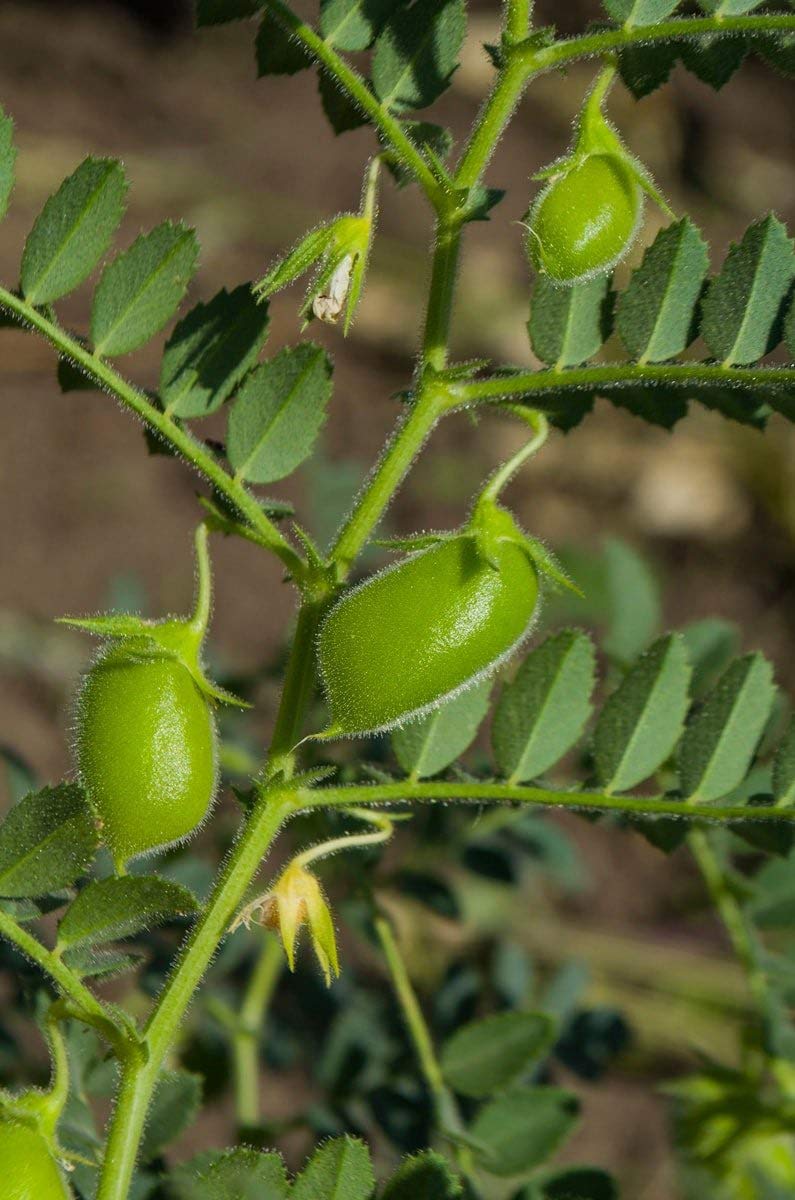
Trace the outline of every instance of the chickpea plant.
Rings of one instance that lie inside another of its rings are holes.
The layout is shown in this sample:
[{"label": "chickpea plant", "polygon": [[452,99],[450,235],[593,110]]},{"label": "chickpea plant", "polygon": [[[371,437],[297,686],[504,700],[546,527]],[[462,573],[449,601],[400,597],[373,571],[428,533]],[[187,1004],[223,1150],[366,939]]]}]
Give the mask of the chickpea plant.
[{"label": "chickpea plant", "polygon": [[[602,1165],[565,1167],[549,1161],[578,1123],[577,1094],[549,1082],[557,1061],[577,1070],[595,1045],[622,1045],[621,1023],[599,1023],[570,991],[534,992],[520,950],[492,937],[493,976],[466,1007],[466,971],[429,1006],[419,1001],[385,894],[392,890],[456,920],[455,884],[441,872],[379,867],[379,850],[408,817],[465,869],[500,877],[525,845],[571,882],[571,850],[536,811],[555,807],[624,821],[665,851],[687,844],[746,974],[753,1005],[736,1064],[712,1062],[672,1087],[684,1183],[689,1195],[766,1200],[795,1194],[795,1035],[789,1016],[795,966],[786,946],[763,944],[761,931],[793,924],[792,849],[795,824],[795,725],[786,728],[771,666],[718,621],[662,635],[646,570],[625,546],[612,542],[600,566],[615,614],[602,648],[607,697],[594,715],[595,645],[579,628],[532,639],[541,592],[580,587],[503,504],[504,485],[550,436],[585,419],[598,396],[669,429],[697,402],[761,429],[772,412],[795,419],[795,367],[766,360],[781,340],[795,356],[795,251],[783,224],[769,213],[741,233],[713,275],[705,238],[688,216],[676,214],[607,115],[611,88],[623,85],[638,99],[662,86],[677,62],[717,89],[752,55],[788,75],[795,65],[795,16],[752,0],[604,0],[603,18],[573,38],[534,24],[531,0],[506,0],[492,86],[462,146],[443,127],[416,117],[449,87],[466,31],[465,0],[323,0],[312,24],[279,0],[198,0],[198,25],[252,19],[260,75],[315,74],[324,110],[336,134],[367,124],[375,135],[358,208],[315,227],[263,275],[197,304],[168,333],[156,394],[131,383],[126,359],[173,321],[196,269],[198,242],[190,227],[167,221],[113,255],[128,183],[119,161],[87,157],[47,201],[24,244],[18,286],[0,287],[3,324],[41,336],[57,354],[60,387],[102,389],[144,423],[150,451],[179,456],[206,484],[197,515],[198,594],[192,616],[151,621],[132,615],[64,619],[102,641],[75,700],[75,778],[22,795],[0,826],[0,928],[7,957],[51,1050],[51,1084],[0,1093],[0,1200],[173,1198],[287,1200],[610,1200],[619,1187]],[[329,548],[257,489],[287,476],[311,454],[332,398],[332,361],[303,331],[317,319],[347,332],[365,293],[380,188],[419,186],[433,220],[433,256],[422,340],[397,426]],[[569,149],[538,171],[517,243],[534,279],[528,334],[539,367],[450,360],[448,346],[460,248],[470,222],[493,219],[503,193],[484,181],[501,134],[532,81],[585,59],[594,67]],[[268,748],[239,785],[240,829],[211,882],[166,850],[209,822],[229,744],[216,732],[245,701],[210,680],[201,655],[211,608],[210,534],[241,537],[277,559],[299,608]],[[386,542],[395,559],[384,571],[355,581],[359,557],[436,424],[471,411],[500,413],[523,426],[527,444],[478,488],[460,528]],[[271,1144],[280,1131],[259,1109],[260,1050],[284,953],[299,989],[269,1053],[291,1040],[304,1051],[326,1101],[295,1118],[318,1143],[293,1179]],[[231,1060],[241,1144],[174,1165],[162,1152],[194,1119],[211,1073],[194,1071],[186,1029],[208,1031]],[[384,999],[346,979],[342,961],[323,872],[355,883],[344,924],[379,954],[401,1020],[390,1022]],[[269,297],[309,274],[296,343],[266,358]],[[391,730],[392,759],[335,767],[325,755],[334,741]],[[656,204],[667,220],[618,296],[610,272],[642,234],[645,203]],[[87,335],[63,327],[57,304],[99,269]],[[0,114],[0,217],[11,200],[16,155],[11,118]],[[455,767],[485,719],[495,689],[491,766]],[[205,441],[192,422],[228,406],[226,444]],[[299,843],[276,872],[266,858],[288,821]],[[306,971],[300,936],[311,944],[321,972]],[[477,833],[465,810],[484,809]],[[597,357],[609,336],[619,354]]]}]

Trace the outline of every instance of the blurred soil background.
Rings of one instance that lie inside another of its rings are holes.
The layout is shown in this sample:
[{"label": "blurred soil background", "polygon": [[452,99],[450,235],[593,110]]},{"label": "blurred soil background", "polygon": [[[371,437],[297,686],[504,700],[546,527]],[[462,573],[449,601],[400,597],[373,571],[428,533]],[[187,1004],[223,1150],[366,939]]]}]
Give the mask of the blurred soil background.
[{"label": "blurred soil background", "polygon": [[[165,218],[184,218],[198,229],[203,254],[191,301],[260,275],[272,257],[318,220],[356,205],[373,134],[364,129],[334,139],[308,76],[257,82],[249,22],[194,34],[188,4],[164,0],[79,5],[65,0],[2,0],[0,7],[0,101],[17,123],[18,183],[0,238],[0,279],[14,286],[23,241],[42,202],[87,153],[122,157],[132,184],[121,244]],[[69,695],[87,655],[85,640],[52,626],[56,615],[98,611],[113,603],[157,613],[185,610],[191,592],[190,537],[197,514],[194,477],[177,461],[147,455],[140,427],[99,392],[59,394],[51,351],[32,336],[5,330],[0,334],[0,391],[3,416],[0,449],[0,738],[48,781],[68,771]],[[670,435],[602,402],[580,428],[552,442],[512,486],[511,499],[525,525],[552,545],[597,550],[606,532],[624,537],[652,561],[663,583],[667,625],[718,614],[740,625],[744,648],[761,648],[772,658],[783,686],[795,684],[795,431],[775,417],[764,436],[697,407]],[[742,985],[711,922],[687,919],[697,886],[686,864],[668,860],[636,837],[565,821],[579,845],[591,879],[585,892],[561,911],[538,900],[538,918],[519,926],[541,960],[581,955],[591,967],[593,996],[636,1010],[634,1051],[585,1100],[586,1119],[572,1156],[616,1167],[631,1200],[670,1200],[675,1193],[664,1108],[654,1083],[688,1060],[694,1045],[731,1058],[736,1030],[714,1020],[702,1030],[669,992],[670,979],[712,978],[718,991],[742,996]],[[714,268],[753,217],[771,208],[794,226],[793,87],[751,58],[718,95],[678,67],[669,86],[637,104],[619,87],[610,109],[628,144],[652,170],[676,210],[689,211],[711,241]],[[372,268],[358,319],[347,343],[336,330],[311,328],[335,358],[335,400],[320,455],[272,492],[295,502],[301,521],[328,539],[400,410],[394,395],[408,381],[428,272],[429,218],[415,190],[397,191],[386,181]],[[488,181],[509,191],[490,222],[468,226],[455,325],[454,356],[532,363],[525,329],[530,284],[519,223],[532,193],[531,174],[562,152],[594,67],[590,65],[536,82],[494,158]],[[388,517],[393,532],[458,524],[479,481],[522,435],[503,419],[456,417],[439,428]],[[216,545],[217,603],[212,633],[214,657],[231,673],[277,660],[294,610],[277,564],[245,543]],[[462,67],[437,113],[460,136],[467,128],[493,73],[481,44],[497,39],[497,5],[475,4]],[[599,14],[596,2],[538,2],[539,18],[572,32]],[[268,354],[297,338],[297,288],[275,299]],[[229,1116],[220,1110],[183,1141],[185,1150],[229,1137]],[[157,384],[158,345],[121,364],[143,386]],[[85,329],[91,292],[87,285],[59,308],[66,324]],[[262,736],[266,736],[277,686],[263,689]],[[663,219],[651,211],[642,244],[647,244]],[[274,1111],[292,1102],[269,1093]]]}]

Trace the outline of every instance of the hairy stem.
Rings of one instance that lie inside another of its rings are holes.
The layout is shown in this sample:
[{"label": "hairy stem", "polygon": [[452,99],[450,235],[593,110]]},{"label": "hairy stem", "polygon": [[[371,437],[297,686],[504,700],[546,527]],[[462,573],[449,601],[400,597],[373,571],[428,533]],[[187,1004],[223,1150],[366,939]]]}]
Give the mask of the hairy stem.
[{"label": "hairy stem", "polygon": [[423,188],[434,207],[445,209],[449,204],[446,193],[437,180],[421,153],[408,137],[400,123],[377,98],[364,78],[347,63],[310,25],[305,22],[282,0],[265,0],[266,6],[289,33],[306,48],[317,61],[328,71],[338,85],[374,123],[401,161],[411,172]]},{"label": "hairy stem", "polygon": [[728,367],[711,363],[689,363],[657,365],[632,363],[599,365],[559,370],[525,371],[469,382],[457,382],[450,385],[451,392],[461,405],[492,401],[533,397],[533,404],[541,407],[543,392],[584,391],[636,386],[640,383],[655,383],[685,387],[714,384],[743,387],[751,392],[755,389],[768,389],[770,396],[764,394],[762,398],[775,400],[777,392],[785,397],[795,383],[795,367]]},{"label": "hairy stem", "polygon": [[255,1126],[260,1119],[259,1074],[260,1070],[259,1049],[267,1013],[285,961],[283,952],[277,939],[271,933],[262,933],[262,942],[255,966],[247,985],[233,1038],[234,1071],[237,1120],[241,1126]]},{"label": "hairy stem", "polygon": [[414,782],[408,779],[397,783],[349,785],[316,789],[298,788],[295,802],[302,807],[316,808],[406,802],[526,804],[542,807],[602,812],[616,812],[643,817],[675,817],[690,822],[723,824],[740,821],[780,821],[795,822],[795,809],[784,809],[725,805],[685,806],[682,802],[658,797],[611,795],[587,792],[559,791],[529,786],[490,782]]},{"label": "hairy stem", "polygon": [[170,978],[157,1000],[144,1032],[148,1055],[144,1061],[132,1060],[123,1067],[120,1088],[111,1120],[97,1200],[126,1200],[150,1103],[166,1055],[175,1039],[194,992],[225,934],[246,891],[283,823],[296,809],[290,792],[273,788],[263,792],[222,870],[202,916],[184,943]]},{"label": "hairy stem", "polygon": [[0,286],[0,307],[12,313],[44,337],[58,353],[72,361],[102,389],[111,394],[124,406],[132,411],[169,444],[237,508],[244,516],[258,536],[258,541],[278,555],[291,574],[299,575],[303,566],[301,557],[269,518],[253,495],[238,481],[228,474],[206,447],[172,418],[155,407],[144,393],[125,380],[103,360],[93,354],[51,320],[21,298]]},{"label": "hairy stem", "polygon": [[299,610],[294,637],[286,670],[284,683],[269,752],[268,770],[271,775],[281,771],[288,779],[294,771],[296,744],[299,740],[303,720],[314,690],[315,680],[315,644],[319,625],[328,602],[327,598],[304,601]]},{"label": "hairy stem", "polygon": [[70,969],[59,956],[49,950],[36,938],[21,926],[7,913],[0,908],[0,934],[15,945],[30,960],[38,965],[50,978],[62,994],[70,999],[91,1020],[103,1026],[115,1024],[104,1006],[82,982],[77,974]]}]

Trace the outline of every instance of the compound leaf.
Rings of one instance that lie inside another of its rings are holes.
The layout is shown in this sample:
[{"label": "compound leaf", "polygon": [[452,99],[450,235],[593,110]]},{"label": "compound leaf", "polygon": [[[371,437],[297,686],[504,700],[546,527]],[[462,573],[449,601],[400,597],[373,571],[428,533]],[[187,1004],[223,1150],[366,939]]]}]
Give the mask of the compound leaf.
[{"label": "compound leaf", "polygon": [[545,1161],[572,1132],[578,1120],[579,1106],[577,1099],[572,1093],[553,1087],[528,1087],[509,1092],[488,1103],[478,1114],[470,1129],[472,1140],[480,1146],[475,1152],[480,1166],[491,1174],[502,1177],[520,1176],[527,1173]]},{"label": "compound leaf", "polygon": [[616,321],[618,332],[631,356],[641,362],[659,363],[675,357],[687,347],[695,334],[694,314],[709,264],[707,246],[699,231],[686,217],[660,232],[645,254],[641,266],[633,273],[629,285],[619,298]]},{"label": "compound leaf", "polygon": [[689,704],[690,667],[681,635],[671,634],[661,639],[643,654],[605,704],[594,732],[594,757],[599,781],[606,790],[612,792],[627,790],[650,776],[670,755],[681,735]]},{"label": "compound leaf", "polygon": [[632,26],[642,26],[653,25],[663,20],[674,11],[680,0],[604,0],[604,5],[607,12],[615,21]]},{"label": "compound leaf", "polygon": [[680,746],[679,761],[680,786],[685,798],[698,803],[709,803],[723,797],[740,783],[744,777],[768,720],[775,693],[772,668],[761,654],[755,653],[740,658],[730,665],[688,726]]},{"label": "compound leaf", "polygon": [[258,76],[275,75],[293,75],[313,65],[313,60],[301,43],[292,38],[272,13],[266,10],[259,25],[255,42],[255,50]]},{"label": "compound leaf", "polygon": [[534,288],[528,329],[533,350],[541,361],[559,370],[584,363],[598,352],[610,332],[609,317],[610,277],[605,275],[568,287],[562,287],[553,283],[548,277],[540,275]]},{"label": "compound leaf", "polygon": [[380,1200],[458,1200],[462,1195],[462,1188],[447,1162],[442,1156],[432,1151],[425,1151],[406,1158],[385,1186]]},{"label": "compound leaf", "polygon": [[368,49],[388,18],[398,7],[400,0],[320,0],[320,30],[327,43],[347,52],[360,52]]},{"label": "compound leaf", "polygon": [[690,691],[694,698],[700,697],[713,686],[719,676],[737,654],[740,646],[739,632],[736,626],[719,618],[706,618],[689,624],[681,630],[693,670]]},{"label": "compound leaf", "polygon": [[202,1082],[200,1076],[182,1069],[162,1071],[159,1077],[141,1143],[140,1156],[142,1161],[146,1162],[157,1156],[164,1147],[174,1140],[192,1124],[198,1114],[202,1093]]},{"label": "compound leaf", "polygon": [[6,115],[0,105],[0,221],[6,214],[15,178],[15,164],[17,151],[13,139],[14,124],[11,118]]},{"label": "compound leaf", "polygon": [[285,477],[308,457],[324,420],[331,391],[331,364],[323,349],[311,343],[303,343],[294,348],[281,351],[274,359],[259,366],[248,377],[232,406],[229,417],[227,451],[229,460],[239,477],[257,483],[271,482]]},{"label": "compound leaf", "polygon": [[47,201],[28,235],[23,253],[20,278],[22,293],[31,304],[39,305],[51,302],[69,293],[86,279],[107,249],[122,219],[127,184],[121,164],[117,160],[88,157]]},{"label": "compound leaf", "polygon": [[793,718],[778,748],[774,759],[772,780],[774,797],[777,805],[791,807],[795,801],[795,718]]},{"label": "compound leaf", "polygon": [[528,654],[512,681],[503,688],[495,712],[492,735],[495,759],[501,773],[512,782],[524,782],[540,775],[560,759],[579,737],[591,711],[591,695],[594,683],[595,659],[593,644],[588,634],[575,630],[565,630],[552,636]]},{"label": "compound leaf", "polygon": [[98,834],[94,818],[81,788],[73,784],[63,784],[54,788],[47,787],[24,798],[8,812],[0,827],[0,896],[11,898],[26,898],[43,896],[71,885],[84,873],[93,860],[98,844]]},{"label": "compound leaf", "polygon": [[95,291],[91,315],[91,336],[97,355],[111,357],[129,353],[144,344],[162,329],[178,308],[196,268],[198,245],[194,231],[183,224],[166,221],[147,234],[140,235],[128,250],[122,253],[105,268]]},{"label": "compound leaf", "polygon": [[231,1150],[206,1152],[179,1166],[169,1175],[169,1186],[174,1191],[176,1200],[287,1200],[290,1188],[282,1158],[276,1153],[264,1153],[249,1147],[238,1147]]},{"label": "compound leaf", "polygon": [[437,707],[424,717],[397,730],[392,735],[392,745],[399,763],[414,780],[438,774],[457,759],[471,744],[488,710],[492,681],[486,680]]},{"label": "compound leaf", "polygon": [[750,48],[748,39],[742,35],[730,36],[722,34],[708,35],[681,42],[679,48],[679,55],[684,66],[710,87],[717,90],[723,87],[741,66]]},{"label": "compound leaf", "polygon": [[529,1012],[504,1012],[468,1024],[458,1029],[444,1044],[441,1055],[441,1066],[448,1084],[456,1091],[469,1097],[484,1098],[512,1084],[546,1053],[555,1039],[555,1023],[548,1014]]},{"label": "compound leaf", "polygon": [[711,282],[704,300],[701,333],[712,354],[728,366],[755,363],[774,346],[779,337],[783,306],[795,274],[795,251],[784,225],[771,213],[749,227],[740,243],[731,247],[720,275]]},{"label": "compound leaf", "polygon": [[367,1200],[372,1196],[375,1180],[369,1152],[365,1144],[357,1138],[343,1136],[327,1142],[317,1150],[294,1182],[290,1195],[291,1200]]},{"label": "compound leaf", "polygon": [[376,93],[383,103],[397,111],[426,107],[445,90],[456,67],[465,32],[466,16],[463,0],[415,0],[411,5],[398,7],[376,39],[372,65],[372,76]]},{"label": "compound leaf", "polygon": [[619,70],[622,80],[636,98],[640,99],[652,93],[667,81],[679,56],[679,49],[675,41],[661,41],[628,46],[620,51],[618,57]]},{"label": "compound leaf", "polygon": [[160,373],[160,395],[165,411],[183,419],[208,415],[219,408],[254,364],[267,336],[269,320],[267,303],[258,303],[247,283],[229,293],[223,288],[210,302],[197,304],[176,326],[165,346]]},{"label": "compound leaf", "polygon": [[738,15],[749,12],[759,7],[765,0],[698,0],[700,7],[707,13],[711,15],[722,16]]},{"label": "compound leaf", "polygon": [[114,876],[90,882],[77,896],[66,911],[60,922],[58,932],[58,944],[61,948],[94,945],[132,935],[160,921],[190,914],[198,908],[195,897],[182,885],[159,876]]},{"label": "compound leaf", "polygon": [[676,423],[687,415],[689,404],[688,392],[680,387],[669,387],[659,383],[642,383],[636,386],[618,386],[605,389],[605,396],[615,407],[624,409],[648,423],[670,430]]}]

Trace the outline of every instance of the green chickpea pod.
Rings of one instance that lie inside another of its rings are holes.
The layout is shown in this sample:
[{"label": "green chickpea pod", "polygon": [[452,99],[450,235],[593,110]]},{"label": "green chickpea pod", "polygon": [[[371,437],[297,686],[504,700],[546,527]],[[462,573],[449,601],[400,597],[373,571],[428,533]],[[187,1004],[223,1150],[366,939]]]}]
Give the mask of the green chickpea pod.
[{"label": "green chickpea pod", "polygon": [[0,1114],[0,1165],[3,1169],[0,1173],[0,1200],[70,1200],[70,1193],[43,1134],[31,1125],[11,1115]]},{"label": "green chickpea pod", "polygon": [[535,175],[549,181],[533,202],[527,218],[526,250],[533,267],[562,285],[572,285],[611,269],[628,252],[638,234],[645,192],[668,214],[673,215],[644,167],[628,152],[603,113],[603,105],[616,72],[611,64],[601,72],[581,111],[573,152]]},{"label": "green chickpea pod", "polygon": [[529,634],[538,608],[540,572],[551,574],[560,582],[567,582],[542,546],[522,531],[511,514],[497,503],[498,493],[523,460],[540,447],[547,435],[546,420],[539,414],[523,410],[518,413],[534,426],[535,437],[494,476],[476,502],[467,525],[450,534],[424,536],[391,544],[412,553],[344,594],[327,615],[318,636],[318,662],[333,724],[319,736],[355,735],[387,729],[417,717],[495,670]]},{"label": "green chickpea pod", "polygon": [[75,746],[79,775],[101,824],[104,839],[120,872],[130,859],[177,842],[194,832],[208,815],[216,794],[218,776],[214,701],[240,702],[208,681],[201,666],[201,649],[209,618],[211,589],[206,526],[201,525],[196,538],[199,586],[196,610],[191,619],[148,622],[134,616],[112,616],[66,622],[109,639],[86,674],[78,697]]}]

